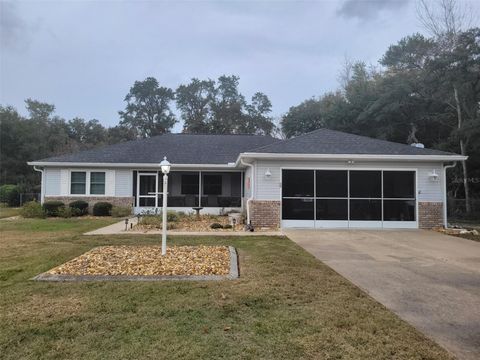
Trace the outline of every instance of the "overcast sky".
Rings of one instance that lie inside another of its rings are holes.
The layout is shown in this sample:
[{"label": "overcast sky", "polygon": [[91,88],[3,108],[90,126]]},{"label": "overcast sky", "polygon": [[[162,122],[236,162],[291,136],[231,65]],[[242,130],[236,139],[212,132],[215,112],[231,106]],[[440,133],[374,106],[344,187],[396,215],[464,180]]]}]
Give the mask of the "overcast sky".
[{"label": "overcast sky", "polygon": [[[31,98],[54,104],[58,115],[68,119],[78,116],[87,119],[97,119],[109,126],[118,124],[118,111],[124,109],[123,99],[134,81],[153,76],[164,86],[175,88],[193,77],[214,79],[223,74],[234,74],[240,76],[240,89],[247,98],[257,91],[265,92],[273,102],[273,115],[279,116],[302,101],[338,87],[338,74],[345,57],[375,64],[389,46],[405,36],[421,30],[415,14],[415,0],[384,0],[368,1],[348,0],[326,1],[127,1],[1,1],[0,105],[12,105],[24,114],[24,99]],[[473,0],[470,4],[478,10],[478,2]]]}]

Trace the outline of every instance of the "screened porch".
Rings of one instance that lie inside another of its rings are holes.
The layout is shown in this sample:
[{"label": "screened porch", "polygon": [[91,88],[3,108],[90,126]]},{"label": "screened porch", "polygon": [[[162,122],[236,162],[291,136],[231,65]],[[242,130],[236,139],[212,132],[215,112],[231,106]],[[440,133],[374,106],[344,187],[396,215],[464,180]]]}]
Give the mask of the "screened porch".
[{"label": "screened porch", "polygon": [[[197,207],[213,210],[217,209],[234,208],[242,208],[243,186],[243,173],[234,171],[229,172],[205,171],[171,171],[168,177],[168,208],[179,208],[187,211]],[[135,206],[137,212],[148,210],[153,210],[162,206],[162,193],[163,181],[161,172],[138,171],[134,173],[134,188],[136,189]]]}]

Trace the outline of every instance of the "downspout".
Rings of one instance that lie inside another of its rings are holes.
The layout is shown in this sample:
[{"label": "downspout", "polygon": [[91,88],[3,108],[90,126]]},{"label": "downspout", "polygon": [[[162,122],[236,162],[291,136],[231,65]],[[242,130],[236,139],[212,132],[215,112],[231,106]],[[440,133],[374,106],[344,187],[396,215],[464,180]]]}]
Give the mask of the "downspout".
[{"label": "downspout", "polygon": [[443,210],[444,228],[446,229],[448,228],[447,211],[447,190],[446,171],[448,168],[452,168],[456,166],[458,162],[453,162],[452,164],[448,165],[444,165],[443,170],[443,180],[444,184],[443,199],[444,207],[443,205]]},{"label": "downspout", "polygon": [[44,197],[45,193],[44,188],[45,184],[44,177],[44,169],[40,169],[35,166],[33,166],[33,169],[36,171],[41,173],[41,192],[40,201],[42,205],[44,202]]},{"label": "downspout", "polygon": [[250,196],[247,200],[246,206],[247,214],[247,225],[251,224],[250,223],[250,203],[253,199],[254,195],[254,191],[253,180],[255,176],[255,169],[253,165],[253,164],[245,162],[242,158],[240,158],[240,162],[242,165],[250,167],[252,171],[251,170],[250,185]]}]

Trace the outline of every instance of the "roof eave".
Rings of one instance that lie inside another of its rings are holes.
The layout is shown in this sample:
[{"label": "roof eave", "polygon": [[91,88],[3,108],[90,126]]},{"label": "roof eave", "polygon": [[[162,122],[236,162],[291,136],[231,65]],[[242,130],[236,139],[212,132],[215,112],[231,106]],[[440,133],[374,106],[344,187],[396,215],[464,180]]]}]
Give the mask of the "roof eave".
[{"label": "roof eave", "polygon": [[463,161],[468,159],[468,156],[456,155],[458,154],[450,155],[401,155],[379,154],[306,154],[284,153],[260,153],[246,152],[240,154],[236,163],[238,163],[240,158],[265,159],[272,159],[309,160],[360,160],[379,161],[392,160],[415,161]]}]

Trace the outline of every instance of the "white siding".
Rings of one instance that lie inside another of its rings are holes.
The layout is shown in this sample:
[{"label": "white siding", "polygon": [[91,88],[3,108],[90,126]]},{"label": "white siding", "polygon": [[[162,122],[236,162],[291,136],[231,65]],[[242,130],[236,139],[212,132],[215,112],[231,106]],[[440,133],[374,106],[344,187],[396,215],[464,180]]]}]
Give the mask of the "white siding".
[{"label": "white siding", "polygon": [[[307,169],[322,168],[363,169],[361,168],[376,169],[408,169],[417,170],[417,192],[419,201],[434,202],[443,202],[443,192],[442,163],[438,162],[431,163],[417,162],[357,162],[349,166],[343,161],[328,162],[324,161],[289,161],[267,160],[260,160],[256,162],[256,178],[254,183],[255,191],[255,198],[261,200],[280,200],[281,196],[281,168],[303,168]],[[439,176],[439,181],[431,181],[428,175],[434,170]],[[268,168],[272,175],[268,178],[264,175]]]},{"label": "white siding", "polygon": [[61,178],[60,191],[60,195],[64,196],[68,196],[70,192],[70,170],[68,169],[61,169]]},{"label": "white siding", "polygon": [[130,170],[115,170],[115,196],[119,197],[123,197],[132,196],[133,180],[133,172]]},{"label": "white siding", "polygon": [[[105,170],[105,196],[115,196],[116,190],[116,177],[115,170]],[[91,170],[94,171],[96,170]],[[102,171],[104,170],[99,170]]]},{"label": "white siding", "polygon": [[61,170],[56,168],[45,168],[44,174],[45,188],[44,186],[45,192],[44,196],[57,196],[61,194]]}]

